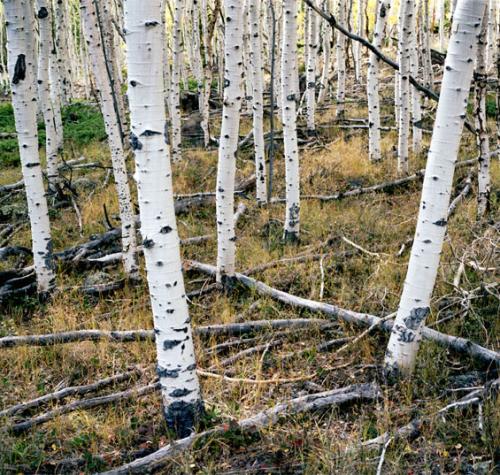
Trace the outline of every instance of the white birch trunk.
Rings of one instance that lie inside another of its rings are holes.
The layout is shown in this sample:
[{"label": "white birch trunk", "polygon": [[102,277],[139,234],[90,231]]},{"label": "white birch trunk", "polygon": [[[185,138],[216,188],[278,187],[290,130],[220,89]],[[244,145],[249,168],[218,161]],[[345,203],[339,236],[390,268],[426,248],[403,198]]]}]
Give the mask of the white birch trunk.
[{"label": "white birch trunk", "polygon": [[173,58],[171,76],[171,85],[169,107],[171,122],[171,135],[172,139],[171,148],[173,161],[179,161],[182,157],[181,150],[182,134],[181,136],[182,125],[180,99],[180,86],[182,54],[183,43],[182,42],[182,26],[184,2],[181,0],[175,0],[174,4],[173,33]]},{"label": "white birch trunk", "polygon": [[479,152],[478,165],[478,204],[477,213],[478,219],[483,219],[489,210],[490,206],[491,181],[490,174],[490,152],[486,110],[487,84],[487,65],[486,61],[487,49],[487,36],[489,20],[489,9],[486,8],[479,38],[476,68],[475,75],[475,119],[476,135]]},{"label": "white birch trunk", "polygon": [[417,353],[421,337],[421,330],[430,311],[430,301],[435,283],[446,230],[447,211],[450,200],[453,178],[465,117],[477,48],[477,39],[481,26],[486,0],[458,0],[445,66],[440,99],[427,164],[415,237],[403,291],[397,315],[385,356],[386,373],[391,377],[410,376],[413,372]]},{"label": "white birch trunk", "polygon": [[[336,43],[336,58],[337,80],[337,107],[336,114],[337,118],[343,118],[345,111],[345,98],[346,76],[346,65],[345,52],[346,40],[344,34],[337,30]],[[337,14],[339,25],[346,26],[346,9],[345,0],[338,0],[338,9]]]},{"label": "white birch trunk", "polygon": [[131,115],[132,144],[136,160],[136,179],[138,188],[141,228],[149,289],[155,328],[158,368],[166,421],[169,428],[174,429],[180,439],[190,434],[203,408],[197,375],[192,334],[183,278],[179,239],[176,223],[171,169],[166,132],[165,93],[163,79],[162,4],[162,0],[124,0],[125,29],[127,41],[128,93]]},{"label": "white birch trunk", "polygon": [[249,0],[248,4],[249,14],[249,25],[251,49],[250,59],[251,63],[251,74],[253,89],[252,93],[253,107],[253,128],[256,176],[256,196],[259,204],[267,204],[266,163],[264,133],[264,114],[263,93],[264,69],[262,59],[262,35],[261,26],[262,0]]},{"label": "white birch trunk", "polygon": [[209,121],[209,103],[212,81],[212,56],[211,38],[209,37],[208,26],[208,18],[207,9],[208,5],[207,0],[201,0],[201,14],[202,36],[204,48],[204,80],[200,107],[201,117],[201,125],[204,136],[204,143],[205,147],[208,147],[210,142]]},{"label": "white birch trunk", "polygon": [[284,154],[286,178],[286,211],[284,231],[284,241],[295,241],[299,240],[300,222],[300,191],[299,158],[296,121],[296,107],[298,92],[297,53],[297,5],[295,0],[283,0],[283,9],[282,56],[281,66],[282,108],[282,115],[284,146]]},{"label": "white birch trunk", "polygon": [[48,292],[55,286],[55,278],[52,257],[52,244],[47,204],[38,149],[37,118],[37,97],[35,47],[35,14],[30,0],[5,0],[4,4],[7,27],[7,45],[8,69],[12,94],[12,101],[19,146],[19,150],[32,234],[32,245],[38,290],[41,294]]},{"label": "white birch trunk", "polygon": [[59,182],[58,161],[59,139],[61,132],[57,130],[58,122],[55,117],[57,113],[60,115],[60,110],[56,111],[57,103],[53,104],[50,92],[52,86],[49,77],[50,61],[51,51],[53,47],[52,40],[52,23],[51,6],[47,0],[37,0],[36,6],[39,29],[38,81],[38,96],[42,109],[45,125],[46,141],[47,176],[50,189],[56,189]]},{"label": "white birch trunk", "polygon": [[239,136],[239,129],[242,95],[242,65],[243,17],[244,9],[243,2],[239,0],[224,0],[224,16],[226,20],[225,26],[224,53],[225,64],[224,69],[224,93],[217,176],[216,204],[218,245],[217,266],[217,282],[229,283],[235,273],[235,262],[236,240],[234,220],[234,193],[236,165],[236,158]]},{"label": "white birch trunk", "polygon": [[[419,61],[420,52],[418,46],[418,33],[416,13],[417,6],[411,1],[411,26],[412,34],[410,40],[411,53],[410,60],[410,70],[413,77],[419,79],[420,74]],[[421,102],[422,98],[420,92],[411,85],[411,92],[412,118],[412,123],[418,123],[422,120]],[[412,149],[414,154],[420,153],[422,144],[422,128],[414,125],[412,129]]]},{"label": "white birch trunk", "polygon": [[112,89],[106,67],[97,17],[93,0],[81,0],[81,12],[83,20],[85,38],[90,55],[90,59],[96,86],[98,90],[105,126],[109,144],[114,175],[118,197],[122,234],[123,261],[125,273],[131,278],[136,278],[138,273],[137,256],[137,247],[134,215],[127,173],[123,144],[118,119],[118,114],[113,100]]},{"label": "white birch trunk", "polygon": [[[333,30],[329,24],[325,21],[322,21],[323,33],[323,66],[320,83],[320,88],[318,96],[317,103],[319,105],[323,104],[328,94],[331,65],[331,45],[333,34]],[[323,8],[328,11],[331,11],[331,1],[327,0],[324,0],[323,4]]]},{"label": "white birch trunk", "polygon": [[402,174],[408,174],[409,170],[408,156],[409,148],[410,112],[410,88],[409,77],[411,73],[411,47],[412,37],[415,33],[412,29],[412,0],[402,0],[400,6],[398,55],[400,68],[398,73],[399,77],[399,125],[398,148],[398,171]]},{"label": "white birch trunk", "polygon": [[[368,115],[369,129],[369,156],[370,160],[375,161],[381,160],[381,131],[380,108],[379,79],[379,65],[380,61],[375,54],[370,53],[367,80]],[[391,0],[378,0],[377,7],[375,28],[372,43],[379,49],[381,49],[384,37],[384,32],[389,14]]]},{"label": "white birch trunk", "polygon": [[306,39],[308,46],[307,52],[306,81],[306,106],[307,128],[309,133],[313,134],[315,131],[316,91],[316,69],[318,46],[318,20],[319,16],[309,7],[306,7],[308,13],[307,17],[308,21],[307,39]]},{"label": "white birch trunk", "polygon": [[[363,47],[360,42],[355,41],[353,44],[354,61],[355,71],[355,78],[357,83],[361,85],[362,79],[362,59]],[[356,32],[359,36],[364,37],[364,9],[366,8],[364,0],[357,0],[357,13]]]}]

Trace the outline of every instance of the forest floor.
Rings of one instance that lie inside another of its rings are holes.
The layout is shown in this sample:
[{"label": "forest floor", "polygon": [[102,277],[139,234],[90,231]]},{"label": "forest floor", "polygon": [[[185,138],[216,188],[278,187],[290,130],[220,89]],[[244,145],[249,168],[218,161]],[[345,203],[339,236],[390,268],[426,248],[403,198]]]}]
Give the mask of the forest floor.
[{"label": "forest floor", "polygon": [[[314,328],[255,334],[256,339],[242,348],[269,343],[266,349],[238,360],[232,367],[222,368],[221,360],[242,350],[241,346],[219,355],[206,351],[228,338],[195,338],[199,368],[241,379],[303,379],[297,382],[260,384],[200,377],[207,410],[205,425],[248,417],[281,401],[314,391],[333,389],[355,383],[378,381],[384,390],[379,401],[299,416],[287,416],[271,427],[250,434],[234,430],[199,441],[194,448],[172,459],[161,473],[267,474],[274,473],[376,473],[381,451],[359,450],[360,442],[403,426],[418,416],[430,416],[419,437],[410,441],[395,441],[388,446],[382,473],[493,473],[500,457],[500,413],[496,399],[487,401],[483,406],[451,411],[438,417],[436,411],[464,395],[463,387],[483,384],[486,368],[429,342],[423,343],[414,380],[397,386],[384,386],[380,371],[388,335],[376,330],[345,349],[317,352],[316,345],[327,340],[358,335],[364,330],[337,320],[327,329]],[[368,194],[329,202],[303,200],[301,211],[302,227],[300,244],[282,245],[283,203],[258,208],[251,194],[236,198],[248,207],[238,223],[237,268],[241,272],[278,259],[314,253],[323,258],[276,265],[253,276],[274,287],[304,297],[380,316],[396,311],[409,258],[409,248],[399,254],[402,245],[413,237],[422,185],[418,181],[387,193]],[[92,409],[73,411],[16,436],[7,430],[12,419],[1,418],[0,473],[90,473],[117,466],[168,443],[169,437],[162,415],[159,392],[150,395]],[[492,349],[500,349],[499,299],[495,292],[480,291],[471,296],[466,293],[498,277],[498,199],[500,164],[493,160],[493,209],[489,223],[475,224],[476,200],[473,192],[458,207],[450,222],[428,325],[448,334],[463,336]],[[0,410],[67,386],[88,384],[139,365],[146,369],[141,376],[107,388],[98,394],[107,394],[151,383],[154,379],[155,346],[150,342],[82,342],[53,346],[0,349]],[[57,284],[61,291],[44,304],[27,297],[0,309],[0,335],[36,334],[85,329],[123,330],[153,328],[147,288],[143,282],[100,297],[87,296],[78,289],[85,283],[121,279],[120,268],[81,271],[65,268],[58,269]],[[374,164],[367,160],[367,130],[342,129],[334,125],[334,108],[327,108],[318,115],[322,127],[318,139],[301,149],[301,185],[303,194],[328,194],[396,179],[395,131],[384,133],[384,161]],[[82,230],[73,206],[50,209],[55,250],[63,250],[106,230],[105,206],[113,226],[117,226],[117,201],[112,181],[105,184],[106,169],[84,169],[71,172],[81,216]],[[217,290],[192,299],[190,309],[194,326],[248,320],[328,317],[287,306],[239,287],[230,295]],[[75,105],[65,114],[66,127],[80,127],[67,141],[65,160],[81,157],[109,166],[109,156],[98,114],[89,112],[92,107]],[[174,165],[174,189],[180,194],[215,190],[217,149],[185,148],[183,161]],[[31,246],[23,192],[0,197],[1,222],[16,222],[16,232],[8,245]],[[177,217],[181,238],[215,233],[215,205],[209,204]],[[182,247],[183,258],[214,264],[216,255],[216,240]],[[238,158],[238,178],[253,174],[252,147],[242,150]],[[278,143],[274,195],[284,196],[284,170]],[[186,281],[188,292],[212,283],[208,277],[187,270]],[[464,132],[460,159],[475,158],[476,150],[472,135]],[[0,185],[20,180],[19,167],[2,167]],[[457,169],[454,195],[461,189],[469,168]],[[348,108],[350,118],[367,116],[365,107],[351,104]],[[411,156],[411,170],[423,169],[426,155]],[[0,270],[27,264],[16,258],[0,263]],[[461,260],[466,264],[459,286],[452,285]],[[242,136],[251,129],[248,116],[243,123]],[[342,238],[349,240],[366,250],[362,252]],[[423,134],[426,148],[431,135]]]}]

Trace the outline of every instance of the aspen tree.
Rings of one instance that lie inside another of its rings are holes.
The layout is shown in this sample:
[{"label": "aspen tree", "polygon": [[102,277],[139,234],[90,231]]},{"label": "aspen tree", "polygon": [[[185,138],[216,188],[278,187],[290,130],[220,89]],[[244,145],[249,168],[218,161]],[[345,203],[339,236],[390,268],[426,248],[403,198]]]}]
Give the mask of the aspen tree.
[{"label": "aspen tree", "polygon": [[217,264],[217,282],[229,283],[235,272],[235,260],[236,240],[234,220],[234,201],[236,162],[236,158],[239,136],[240,115],[242,98],[242,50],[244,9],[243,2],[239,0],[224,0],[225,35],[224,42],[224,95],[217,175],[216,204],[218,245]]},{"label": "aspen tree", "polygon": [[491,181],[490,176],[490,156],[489,137],[487,125],[486,105],[487,89],[487,48],[489,16],[489,8],[486,9],[483,19],[481,31],[479,36],[477,58],[475,74],[475,121],[476,135],[479,152],[478,187],[478,202],[477,215],[479,219],[483,218],[489,210],[490,206]]},{"label": "aspen tree", "polygon": [[[362,58],[363,48],[360,42],[355,41],[353,45],[353,52],[355,71],[355,78],[357,83],[360,83],[362,80]],[[364,0],[358,0],[357,3],[356,30],[357,34],[362,37],[364,28],[364,11],[366,7]]]},{"label": "aspen tree", "polygon": [[[329,87],[331,64],[331,44],[333,36],[333,30],[326,21],[322,21],[323,35],[323,67],[319,86],[320,88],[317,100],[317,104],[320,105],[325,101]],[[326,11],[331,11],[331,0],[323,0],[323,9]]]},{"label": "aspen tree", "polygon": [[[380,60],[374,53],[370,53],[367,80],[367,85],[369,136],[369,158],[373,161],[377,161],[381,159],[381,134],[380,129],[381,125],[380,114],[379,72],[379,66]],[[384,37],[384,32],[389,14],[390,6],[390,0],[378,0],[377,4],[376,19],[373,41],[374,46],[381,49]]]},{"label": "aspen tree", "polygon": [[412,6],[413,0],[402,0],[400,5],[399,26],[399,36],[398,49],[399,65],[398,80],[399,88],[398,92],[399,116],[398,153],[398,172],[404,174],[408,174],[409,170],[408,156],[409,146],[410,112],[410,88],[409,77],[411,73],[411,50],[412,36],[415,32],[411,28],[413,15]]},{"label": "aspen tree", "polygon": [[[422,138],[422,129],[419,123],[422,119],[421,102],[421,94],[415,87],[411,86],[411,94],[412,122],[415,124],[412,129],[412,145],[413,153],[417,154],[421,152]],[[419,74],[420,70],[419,65],[418,33],[417,23],[417,19],[415,14],[417,6],[412,2],[409,5],[411,9],[411,29],[413,33],[410,39],[410,69],[411,75],[415,78],[419,78]]]},{"label": "aspen tree", "polygon": [[308,27],[306,40],[308,45],[306,61],[307,61],[306,70],[306,104],[307,128],[309,133],[314,133],[316,128],[315,125],[316,99],[316,67],[318,52],[318,15],[310,7],[306,7],[307,13],[307,23]]},{"label": "aspen tree", "polygon": [[47,176],[50,188],[54,190],[57,188],[59,181],[58,162],[59,138],[63,131],[57,131],[57,127],[62,124],[62,120],[56,120],[56,116],[61,114],[60,109],[56,110],[59,105],[58,103],[53,104],[50,91],[53,86],[50,82],[49,76],[51,50],[53,49],[52,38],[52,23],[51,4],[46,0],[37,0],[36,4],[39,29],[38,80],[38,96],[42,110],[44,119],[46,138]]},{"label": "aspen tree", "polygon": [[181,438],[190,434],[203,410],[199,384],[197,376],[193,340],[183,278],[179,239],[175,214],[171,167],[166,132],[165,92],[163,80],[162,0],[124,0],[124,10],[128,73],[128,92],[131,120],[131,144],[135,154],[136,168],[135,176],[138,188],[141,228],[149,289],[154,322],[158,364],[157,368],[167,424]]},{"label": "aspen tree", "polygon": [[112,88],[106,68],[106,63],[102,47],[102,42],[95,7],[93,0],[81,0],[81,11],[83,19],[84,33],[90,55],[91,64],[98,92],[111,154],[111,158],[118,197],[122,234],[123,259],[124,269],[127,275],[132,278],[137,277],[138,270],[137,261],[137,249],[135,223],[124,153],[123,138],[120,133],[119,118],[116,106],[113,100]]},{"label": "aspen tree", "polygon": [[459,149],[461,136],[465,119],[469,93],[477,50],[477,38],[480,31],[486,0],[458,0],[445,65],[440,98],[428,158],[415,236],[401,300],[386,352],[385,359],[386,371],[389,377],[404,377],[412,375],[421,338],[421,330],[430,311],[430,301],[435,283],[447,225],[447,212],[450,200],[454,171]]},{"label": "aspen tree", "polygon": [[297,6],[295,0],[283,0],[283,7],[282,59],[281,63],[282,115],[284,146],[284,154],[286,178],[286,210],[284,232],[285,241],[295,241],[299,240],[300,222],[300,192],[299,159],[296,119],[296,106],[298,91],[297,46]]},{"label": "aspen tree", "polygon": [[262,59],[262,33],[261,28],[262,0],[248,0],[250,41],[251,47],[250,59],[251,67],[251,76],[253,88],[252,92],[253,112],[253,125],[254,147],[256,171],[256,195],[258,203],[263,204],[267,203],[266,167],[266,163],[263,119],[264,115],[263,92],[264,70]]},{"label": "aspen tree", "polygon": [[27,201],[32,237],[32,245],[38,292],[43,294],[50,291],[55,286],[55,279],[52,256],[52,245],[47,203],[38,148],[37,117],[37,89],[35,49],[35,14],[31,0],[4,0],[4,4],[7,29],[7,44],[8,70],[12,95],[12,102],[19,147],[19,151]]},{"label": "aspen tree", "polygon": [[172,155],[173,162],[181,160],[181,144],[182,140],[181,131],[182,126],[181,117],[180,94],[180,84],[182,61],[183,56],[182,51],[184,46],[182,39],[182,27],[184,3],[182,0],[174,0],[174,14],[172,31],[173,36],[172,40],[173,44],[173,57],[171,75],[171,84],[169,105],[172,133],[172,141],[171,145]]},{"label": "aspen tree", "polygon": [[[346,76],[346,61],[345,57],[346,41],[344,34],[337,30],[336,45],[336,58],[337,80],[337,109],[336,114],[337,118],[343,118],[345,110],[345,98]],[[337,9],[338,22],[344,27],[346,23],[346,7],[345,0],[338,0]]]}]

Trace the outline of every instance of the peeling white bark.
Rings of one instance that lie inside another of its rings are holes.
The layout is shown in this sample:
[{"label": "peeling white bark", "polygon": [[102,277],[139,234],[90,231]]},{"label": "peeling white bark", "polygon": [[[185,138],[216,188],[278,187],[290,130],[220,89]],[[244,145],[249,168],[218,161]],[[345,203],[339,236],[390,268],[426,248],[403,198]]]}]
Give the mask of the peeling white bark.
[{"label": "peeling white bark", "polygon": [[121,221],[122,235],[123,259],[124,269],[127,275],[133,278],[137,277],[138,270],[137,259],[137,247],[134,216],[125,160],[122,138],[120,131],[118,114],[113,99],[112,88],[106,68],[106,64],[101,41],[101,36],[98,25],[98,21],[93,0],[81,0],[81,12],[83,20],[85,40],[89,51],[91,64],[94,75],[96,87],[99,93],[100,103],[109,144],[116,187]]},{"label": "peeling white bark", "polygon": [[39,293],[49,292],[55,285],[52,255],[52,247],[49,218],[38,148],[37,119],[37,101],[35,38],[35,15],[32,2],[28,0],[5,0],[4,4],[7,27],[7,44],[8,70],[12,94],[12,101],[19,146],[19,151],[26,194],[32,235],[32,246]]},{"label": "peeling white bark", "polygon": [[163,67],[162,0],[124,0],[125,29],[127,41],[128,93],[131,115],[132,144],[136,161],[136,179],[138,188],[141,228],[146,266],[155,329],[159,376],[167,425],[176,431],[179,437],[184,437],[191,432],[202,408],[202,403],[196,369],[192,333],[185,292],[175,214],[170,160],[166,132],[165,93],[163,79]]},{"label": "peeling white bark", "polygon": [[242,63],[243,19],[244,8],[243,2],[239,0],[224,0],[225,33],[224,44],[224,93],[217,176],[216,204],[218,245],[217,266],[217,282],[224,282],[234,276],[235,270],[235,262],[236,240],[234,218],[234,200],[236,161],[236,156],[239,138],[239,129],[242,98]]},{"label": "peeling white bark", "polygon": [[298,93],[297,54],[297,5],[295,0],[283,0],[283,22],[281,74],[282,100],[282,115],[284,146],[284,154],[286,178],[286,211],[284,231],[284,239],[291,241],[299,240],[300,222],[300,192],[299,159],[296,120],[296,105]]},{"label": "peeling white bark", "polygon": [[447,211],[450,200],[453,178],[464,122],[477,49],[477,38],[480,31],[486,0],[459,0],[455,12],[451,38],[445,64],[441,93],[427,164],[415,237],[408,269],[399,308],[385,356],[386,372],[392,377],[409,376],[413,373],[418,349],[422,336],[422,329],[430,309],[430,301],[435,283],[446,230]]}]

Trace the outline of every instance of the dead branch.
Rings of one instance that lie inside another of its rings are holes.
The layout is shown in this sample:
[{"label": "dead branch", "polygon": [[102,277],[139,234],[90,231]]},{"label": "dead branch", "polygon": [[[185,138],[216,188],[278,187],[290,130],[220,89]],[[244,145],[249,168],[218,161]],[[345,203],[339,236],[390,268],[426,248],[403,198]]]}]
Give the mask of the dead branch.
[{"label": "dead branch", "polygon": [[87,385],[66,387],[57,391],[26,402],[17,404],[1,411],[0,412],[0,417],[11,416],[34,409],[53,401],[59,401],[65,398],[76,395],[80,396],[89,393],[98,391],[108,386],[130,380],[144,372],[143,368],[136,367],[130,371],[129,371],[112,376]]},{"label": "dead branch", "polygon": [[257,430],[278,423],[281,417],[299,414],[357,402],[370,402],[376,400],[379,396],[380,389],[375,383],[348,386],[344,388],[303,396],[284,402],[250,417],[231,424],[223,424],[198,434],[194,433],[188,437],[181,439],[161,448],[152,454],[122,466],[103,473],[100,475],[125,475],[137,473],[143,474],[162,467],[173,457],[191,448],[198,440],[223,434],[230,430],[238,429],[244,431]]},{"label": "dead branch", "polygon": [[[322,303],[289,294],[271,287],[250,277],[237,273],[235,277],[241,283],[247,287],[256,291],[261,294],[295,307],[306,308],[314,312],[320,312],[334,318],[339,318],[349,323],[366,326],[375,325],[386,331],[391,331],[393,322],[389,321],[381,321],[381,318],[368,314],[347,310],[331,304]],[[486,364],[500,364],[500,354],[495,351],[485,348],[464,338],[448,335],[429,328],[425,326],[422,330],[422,335],[425,339],[433,341],[442,346],[458,353],[467,355]],[[217,269],[211,265],[190,261],[190,267],[206,274],[215,275]]]}]

